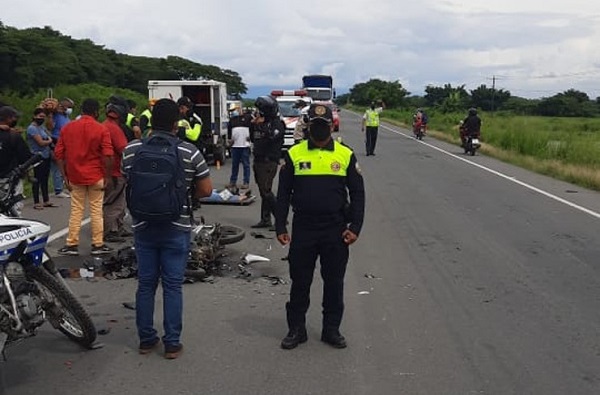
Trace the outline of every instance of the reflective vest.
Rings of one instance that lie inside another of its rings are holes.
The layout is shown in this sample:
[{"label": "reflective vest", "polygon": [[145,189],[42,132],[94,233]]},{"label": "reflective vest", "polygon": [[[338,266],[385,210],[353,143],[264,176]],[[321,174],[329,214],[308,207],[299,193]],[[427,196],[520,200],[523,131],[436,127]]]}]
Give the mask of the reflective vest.
[{"label": "reflective vest", "polygon": [[305,140],[291,147],[288,152],[294,167],[294,176],[320,176],[324,175],[345,177],[350,163],[353,152],[352,150],[334,140],[334,150],[330,151],[326,149],[308,149],[308,140]]},{"label": "reflective vest", "polygon": [[185,138],[192,142],[196,142],[198,139],[201,133],[201,129],[202,125],[198,124],[195,124],[193,128],[190,123],[186,119],[182,119],[178,121],[178,127],[180,128],[184,128],[185,130]]},{"label": "reflective vest", "polygon": [[365,115],[366,113],[366,123],[365,121],[366,126],[371,127],[375,127],[379,126],[379,112],[375,110],[367,109]]},{"label": "reflective vest", "polygon": [[132,129],[132,121],[134,120],[135,116],[133,114],[129,113],[127,115],[126,126],[130,129]]}]

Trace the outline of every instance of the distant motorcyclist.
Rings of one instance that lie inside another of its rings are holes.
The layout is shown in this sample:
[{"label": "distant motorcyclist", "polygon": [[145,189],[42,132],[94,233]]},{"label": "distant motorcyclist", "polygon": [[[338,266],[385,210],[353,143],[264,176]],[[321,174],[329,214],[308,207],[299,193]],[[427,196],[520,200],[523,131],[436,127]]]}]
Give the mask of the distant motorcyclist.
[{"label": "distant motorcyclist", "polygon": [[480,136],[481,125],[482,121],[477,114],[477,108],[471,107],[468,111],[468,115],[462,122],[460,128],[461,146],[465,147],[469,137],[479,138]]}]

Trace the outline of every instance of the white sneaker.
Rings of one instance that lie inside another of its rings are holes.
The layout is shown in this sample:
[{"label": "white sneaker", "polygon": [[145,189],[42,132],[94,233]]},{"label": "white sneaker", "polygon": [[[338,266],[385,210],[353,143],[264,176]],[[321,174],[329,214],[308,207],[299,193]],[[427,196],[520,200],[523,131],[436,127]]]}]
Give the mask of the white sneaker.
[{"label": "white sneaker", "polygon": [[55,194],[55,197],[60,198],[70,198],[71,196],[67,192],[63,191],[58,194]]}]

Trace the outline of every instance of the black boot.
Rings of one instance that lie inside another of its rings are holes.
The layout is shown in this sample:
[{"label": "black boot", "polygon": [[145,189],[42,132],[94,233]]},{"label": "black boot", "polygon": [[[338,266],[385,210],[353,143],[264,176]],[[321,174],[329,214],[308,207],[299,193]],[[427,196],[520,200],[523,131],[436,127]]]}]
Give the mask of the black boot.
[{"label": "black boot", "polygon": [[272,227],[271,216],[270,211],[269,211],[267,202],[263,198],[261,201],[261,220],[256,224],[251,226],[251,228],[268,228]]},{"label": "black boot", "polygon": [[295,327],[290,329],[288,333],[281,343],[281,349],[295,349],[298,345],[307,341],[307,333],[305,327]]},{"label": "black boot", "polygon": [[346,348],[347,344],[345,338],[341,334],[338,329],[334,328],[327,328],[322,330],[321,341],[330,345],[335,348],[340,348],[338,349]]}]

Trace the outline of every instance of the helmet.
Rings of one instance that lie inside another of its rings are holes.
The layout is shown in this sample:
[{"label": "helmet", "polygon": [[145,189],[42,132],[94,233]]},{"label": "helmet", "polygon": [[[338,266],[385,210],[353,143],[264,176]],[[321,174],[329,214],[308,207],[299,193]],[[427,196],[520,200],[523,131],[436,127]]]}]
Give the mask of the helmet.
[{"label": "helmet", "polygon": [[271,96],[260,96],[255,100],[255,105],[260,113],[264,116],[268,118],[275,118],[279,111],[279,107],[277,101]]},{"label": "helmet", "polygon": [[477,115],[477,109],[475,107],[471,107],[470,109],[469,107],[468,114],[471,115]]},{"label": "helmet", "polygon": [[124,120],[129,110],[129,107],[125,98],[115,95],[110,96],[105,108],[107,115],[110,111],[116,113],[120,119]]},{"label": "helmet", "polygon": [[177,100],[177,104],[180,106],[185,106],[189,108],[193,108],[193,104],[190,98],[186,96],[183,96]]}]

